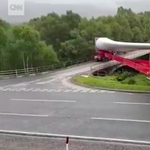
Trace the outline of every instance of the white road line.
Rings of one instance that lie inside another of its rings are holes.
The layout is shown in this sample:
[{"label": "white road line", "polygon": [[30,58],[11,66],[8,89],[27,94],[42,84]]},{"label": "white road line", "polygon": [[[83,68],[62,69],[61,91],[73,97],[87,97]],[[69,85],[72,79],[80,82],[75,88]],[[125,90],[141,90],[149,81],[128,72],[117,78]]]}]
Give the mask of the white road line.
[{"label": "white road line", "polygon": [[42,72],[42,74],[47,74],[49,72]]},{"label": "white road line", "polygon": [[113,91],[107,91],[107,93],[112,93],[113,94],[117,92]]},{"label": "white road line", "polygon": [[24,86],[37,82],[41,81],[41,79],[37,79],[32,81],[19,83],[17,84],[11,84],[7,86],[5,86],[6,88],[9,87],[13,87]]},{"label": "white road line", "polygon": [[55,92],[55,90],[53,89],[40,89],[39,92]]},{"label": "white road line", "polygon": [[72,92],[79,92],[81,90],[77,89],[76,90],[72,90]]},{"label": "white road line", "polygon": [[42,89],[42,92],[49,92],[49,89]]},{"label": "white road line", "polygon": [[86,140],[100,141],[115,142],[127,143],[132,144],[130,143],[135,144],[148,144],[149,146],[150,142],[150,141],[142,141],[138,140],[122,139],[113,138],[97,137],[84,136],[72,135],[56,134],[45,133],[33,132],[18,131],[10,130],[0,130],[0,133],[7,134],[19,135],[28,136],[44,137],[50,137],[55,138],[53,137],[61,138],[65,138],[65,140],[67,136],[68,137],[71,139]]},{"label": "white road line", "polygon": [[7,87],[6,89],[1,89],[1,91],[8,91]]},{"label": "white road line", "polygon": [[40,90],[41,89],[35,89],[31,91],[36,92]]},{"label": "white road line", "polygon": [[150,105],[150,103],[141,103],[129,102],[112,102],[116,104],[131,105]]},{"label": "white road line", "polygon": [[58,79],[56,78],[46,81],[37,82],[36,84],[47,84],[52,82]]},{"label": "white road line", "polygon": [[20,89],[16,89],[16,91],[23,91]]},{"label": "white road line", "polygon": [[31,74],[28,76],[35,76],[35,74]]},{"label": "white road line", "polygon": [[27,81],[26,83],[21,83],[12,85],[12,87],[15,87],[24,86],[28,85]]},{"label": "white road line", "polygon": [[89,91],[90,90],[82,90],[79,92],[85,93]]},{"label": "white road line", "polygon": [[104,90],[100,90],[97,92],[102,93],[106,93],[108,91]]},{"label": "white road line", "polygon": [[20,78],[21,77],[23,77],[23,75],[19,76],[16,76]]},{"label": "white road line", "polygon": [[99,90],[91,90],[88,92],[93,93],[94,93],[98,91]]},{"label": "white road line", "polygon": [[33,88],[28,88],[30,89],[26,89],[23,91],[31,91],[35,89]]},{"label": "white road line", "polygon": [[10,92],[11,91],[15,91],[15,89],[8,88]]},{"label": "white road line", "polygon": [[0,115],[11,116],[18,116],[31,117],[48,117],[48,115],[44,115],[32,114],[25,114],[11,113],[0,113]]},{"label": "white road line", "polygon": [[35,102],[55,102],[68,103],[74,103],[77,101],[65,100],[53,100],[39,99],[11,99],[9,100],[16,101],[22,101]]},{"label": "white road line", "polygon": [[[55,90],[55,92],[62,92],[62,90]],[[50,90],[49,89],[49,91],[50,91]]]},{"label": "white road line", "polygon": [[55,92],[55,89],[49,89],[48,92]]},{"label": "white road line", "polygon": [[21,91],[25,91],[27,89],[25,88],[20,88]]},{"label": "white road line", "polygon": [[65,90],[62,92],[71,92],[73,90],[68,89],[70,90]]},{"label": "white road line", "polygon": [[45,82],[38,82],[35,84],[45,84]]},{"label": "white road line", "polygon": [[99,120],[112,121],[118,121],[129,122],[133,122],[146,123],[150,123],[150,120],[141,120],[127,119],[113,118],[103,118],[93,117],[90,119],[95,120]]},{"label": "white road line", "polygon": [[[121,94],[129,95],[133,95],[135,93],[123,93]],[[145,95],[145,94],[144,93],[144,95]]]}]

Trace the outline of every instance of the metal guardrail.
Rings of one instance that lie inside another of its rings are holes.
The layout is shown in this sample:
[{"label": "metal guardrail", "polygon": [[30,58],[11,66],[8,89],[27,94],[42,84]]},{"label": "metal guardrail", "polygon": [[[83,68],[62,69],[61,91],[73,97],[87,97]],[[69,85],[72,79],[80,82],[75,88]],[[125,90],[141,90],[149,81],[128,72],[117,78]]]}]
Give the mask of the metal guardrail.
[{"label": "metal guardrail", "polygon": [[60,63],[52,65],[37,67],[28,68],[22,69],[8,70],[0,71],[0,78],[14,76],[19,77],[17,76],[30,75],[40,73],[51,71],[64,68],[68,68],[67,67],[79,64],[90,61],[91,60],[88,59],[80,61],[72,62],[74,61],[69,61],[62,63]]}]

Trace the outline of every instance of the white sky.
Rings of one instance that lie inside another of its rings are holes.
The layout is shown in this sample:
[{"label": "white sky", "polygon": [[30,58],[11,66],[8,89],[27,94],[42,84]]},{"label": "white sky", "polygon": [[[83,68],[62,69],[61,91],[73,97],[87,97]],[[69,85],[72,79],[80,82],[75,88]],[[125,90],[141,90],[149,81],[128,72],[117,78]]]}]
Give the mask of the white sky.
[{"label": "white sky", "polygon": [[[121,0],[25,0],[28,1],[32,1],[40,3],[56,3],[54,4],[58,3],[62,3],[60,4],[65,3],[72,3],[70,4],[77,3],[94,3],[92,4],[97,3],[102,3],[100,4],[105,3],[111,3],[109,2],[115,3],[117,1],[123,1]],[[131,2],[136,1],[141,1],[139,0],[125,0],[128,1],[133,1]]]},{"label": "white sky", "polygon": [[[92,3],[90,2],[95,3],[101,0],[27,0],[29,1],[33,1],[41,3],[45,2],[48,3]],[[107,1],[113,1],[111,0],[104,0]]]}]

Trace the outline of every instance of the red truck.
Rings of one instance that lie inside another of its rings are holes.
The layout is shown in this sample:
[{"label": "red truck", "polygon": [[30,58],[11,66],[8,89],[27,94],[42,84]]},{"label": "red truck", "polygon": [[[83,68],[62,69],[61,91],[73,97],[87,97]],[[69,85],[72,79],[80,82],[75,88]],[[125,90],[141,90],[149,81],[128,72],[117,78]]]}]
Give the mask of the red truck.
[{"label": "red truck", "polygon": [[[102,50],[97,50],[97,54],[98,55],[94,56],[94,60],[98,62],[100,61],[105,62],[110,60],[106,57],[105,58],[105,53],[108,53],[106,52],[108,51]],[[108,52],[109,53],[114,54],[114,52]]]}]

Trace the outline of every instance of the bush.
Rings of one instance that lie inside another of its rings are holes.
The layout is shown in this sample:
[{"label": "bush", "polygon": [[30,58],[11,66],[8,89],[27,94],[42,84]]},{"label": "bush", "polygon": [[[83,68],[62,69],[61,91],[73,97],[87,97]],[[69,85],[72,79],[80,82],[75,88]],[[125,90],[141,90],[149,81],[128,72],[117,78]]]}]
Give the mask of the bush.
[{"label": "bush", "polygon": [[133,78],[130,78],[127,83],[130,84],[134,85],[136,82]]},{"label": "bush", "polygon": [[119,81],[123,81],[131,75],[127,72],[123,72],[125,73],[119,74],[117,75],[116,80]]}]

